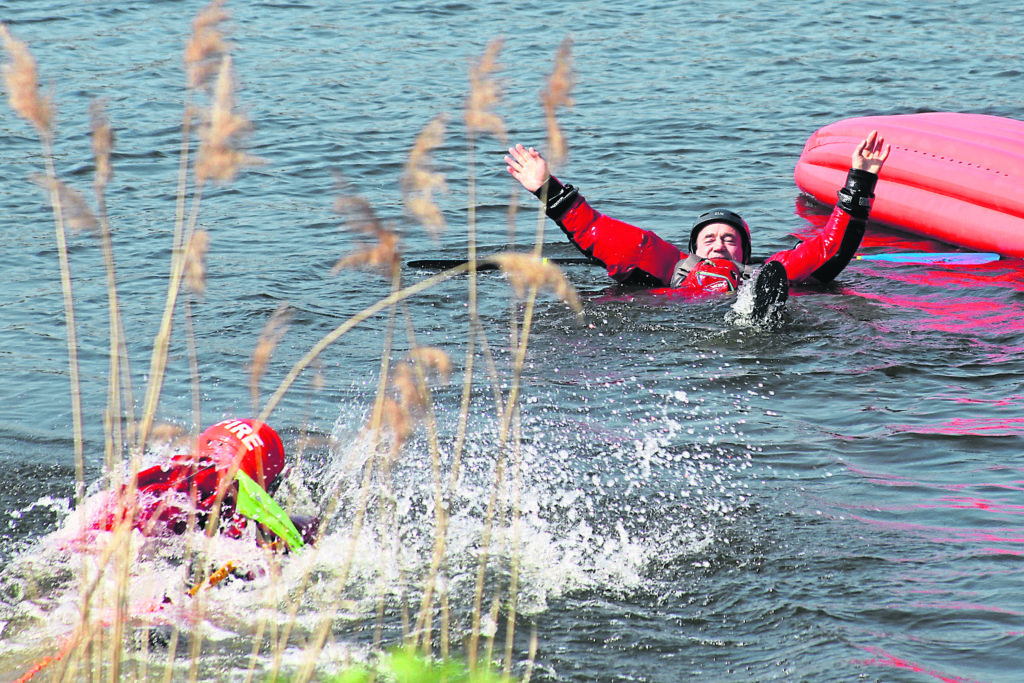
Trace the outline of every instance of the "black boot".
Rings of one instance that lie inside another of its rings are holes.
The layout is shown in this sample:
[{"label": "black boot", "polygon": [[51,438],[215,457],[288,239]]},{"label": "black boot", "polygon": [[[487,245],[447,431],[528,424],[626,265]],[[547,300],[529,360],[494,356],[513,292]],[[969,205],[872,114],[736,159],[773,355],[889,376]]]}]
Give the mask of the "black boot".
[{"label": "black boot", "polygon": [[783,306],[788,297],[789,290],[788,277],[784,265],[777,261],[770,261],[761,268],[754,283],[754,300],[752,317],[755,322],[775,326],[781,322]]}]

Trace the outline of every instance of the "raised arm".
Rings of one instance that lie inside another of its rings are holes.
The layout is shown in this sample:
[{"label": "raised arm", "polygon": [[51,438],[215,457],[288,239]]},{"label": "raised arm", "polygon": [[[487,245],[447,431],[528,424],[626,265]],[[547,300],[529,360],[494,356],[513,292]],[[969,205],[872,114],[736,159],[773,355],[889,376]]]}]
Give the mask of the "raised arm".
[{"label": "raised arm", "polygon": [[851,157],[851,167],[844,187],[839,190],[837,204],[825,226],[819,233],[790,250],[778,253],[769,259],[783,262],[791,282],[815,281],[823,284],[832,281],[848,264],[855,254],[863,237],[878,176],[890,152],[890,147],[876,131],[871,131],[857,146]]},{"label": "raised arm", "polygon": [[678,248],[662,239],[652,232],[611,218],[594,210],[576,188],[569,184],[564,184],[550,174],[546,161],[534,148],[517,144],[510,148],[504,159],[507,170],[524,188],[545,202],[545,212],[581,252],[606,268],[609,276],[621,283],[651,286],[664,286],[670,283],[675,264],[684,256]]}]

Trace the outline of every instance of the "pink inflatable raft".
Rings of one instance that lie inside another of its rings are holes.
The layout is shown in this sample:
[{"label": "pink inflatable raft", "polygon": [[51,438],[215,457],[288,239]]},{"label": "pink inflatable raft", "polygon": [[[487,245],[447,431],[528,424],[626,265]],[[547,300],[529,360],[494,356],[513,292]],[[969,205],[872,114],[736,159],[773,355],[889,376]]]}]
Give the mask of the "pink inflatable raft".
[{"label": "pink inflatable raft", "polygon": [[806,142],[794,174],[797,186],[818,201],[833,206],[836,200],[836,188],[843,186],[853,148],[872,130],[878,130],[893,149],[881,173],[870,219],[916,234],[966,248],[1020,258],[1024,257],[1024,122],[990,115],[937,112],[933,113],[852,118],[836,122],[815,131]]}]

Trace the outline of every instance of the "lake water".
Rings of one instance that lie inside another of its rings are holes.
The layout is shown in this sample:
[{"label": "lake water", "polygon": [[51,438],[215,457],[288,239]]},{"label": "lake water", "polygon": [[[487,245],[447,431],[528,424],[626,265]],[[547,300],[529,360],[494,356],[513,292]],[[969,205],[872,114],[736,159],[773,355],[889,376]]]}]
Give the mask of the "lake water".
[{"label": "lake water", "polygon": [[[533,680],[586,681],[1018,681],[1024,668],[1023,497],[1024,266],[1006,260],[979,267],[852,264],[832,287],[794,291],[781,330],[765,333],[739,323],[729,302],[690,304],[615,289],[599,268],[568,265],[566,275],[583,297],[583,321],[551,296],[538,301],[523,385],[519,633],[515,657],[521,674],[530,628],[539,638]],[[828,213],[802,199],[791,174],[806,137],[833,120],[863,115],[952,110],[1021,118],[1021,11],[981,0],[824,2],[420,2],[299,1],[231,3],[238,106],[254,124],[246,148],[265,162],[205,194],[199,224],[212,236],[207,294],[193,304],[203,423],[253,412],[246,368],[263,326],[282,301],[293,313],[262,384],[264,400],[297,360],[326,333],[387,293],[389,284],[374,274],[331,267],[358,244],[333,211],[339,175],[387,222],[402,227],[405,258],[461,258],[472,217],[485,253],[508,245],[509,197],[517,197],[516,243],[533,244],[537,206],[504,171],[502,142],[480,135],[471,157],[462,118],[470,65],[494,38],[503,37],[500,104],[511,140],[543,147],[546,135],[540,96],[563,38],[573,39],[574,106],[558,113],[571,153],[559,172],[604,212],[682,242],[695,215],[712,206],[729,205],[750,221],[757,255],[789,247]],[[87,553],[61,542],[75,481],[66,343],[52,219],[31,176],[44,168],[33,129],[4,106],[0,115],[4,284],[0,298],[0,679],[15,679],[67,638],[77,620],[77,567]],[[88,102],[103,97],[118,138],[108,203],[138,401],[166,290],[183,102],[182,50],[200,2],[177,0],[9,0],[0,19],[31,48],[58,110],[57,173],[86,192],[91,182]],[[299,605],[299,623],[309,631],[338,604],[329,579],[340,574],[361,453],[356,434],[372,409],[387,318],[377,315],[321,355],[317,391],[307,372],[270,418],[297,461],[288,488],[315,509],[336,494],[341,504],[316,559],[303,552],[284,564],[278,587],[296,592],[308,567],[318,579]],[[406,580],[429,566],[429,448],[419,433],[394,465],[395,509],[404,531],[388,545],[360,547],[343,609],[331,623],[324,670],[372,642],[376,629],[373,595],[388,595],[380,632],[394,639]],[[86,483],[101,479],[107,371],[107,310],[102,255],[89,234],[70,237],[86,424]],[[479,354],[462,492],[452,529],[451,594],[465,605],[498,437],[484,357]],[[261,578],[209,591],[200,680],[244,680],[266,597]],[[418,342],[443,347],[456,364],[452,383],[436,395],[444,445],[452,443],[465,364],[467,279],[461,276],[410,301]],[[433,157],[449,188],[439,199],[449,226],[437,242],[403,218],[400,176],[416,134],[440,113],[448,116],[445,141]],[[181,538],[137,556],[133,602],[182,597]],[[509,386],[508,287],[502,275],[480,273],[481,313],[504,389]],[[187,337],[178,324],[158,420],[190,428],[193,422]],[[863,247],[941,251],[942,246],[872,225]],[[213,555],[267,564],[261,553],[225,541]],[[547,222],[545,253],[574,255],[555,226]],[[173,624],[192,634],[187,617],[168,608],[146,625]],[[167,643],[156,638],[138,661],[165,662]],[[286,594],[270,613],[285,622],[291,605]],[[285,651],[285,671],[301,663],[300,646]],[[409,348],[402,322],[394,357]],[[407,284],[432,274],[406,267]],[[335,439],[302,446],[304,434]]]}]

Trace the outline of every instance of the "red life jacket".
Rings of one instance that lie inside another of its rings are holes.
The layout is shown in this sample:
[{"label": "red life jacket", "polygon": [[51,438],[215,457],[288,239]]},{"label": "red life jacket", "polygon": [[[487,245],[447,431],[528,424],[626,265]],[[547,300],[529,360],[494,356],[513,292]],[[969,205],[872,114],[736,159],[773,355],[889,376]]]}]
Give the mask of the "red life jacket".
[{"label": "red life jacket", "polygon": [[710,293],[729,293],[737,290],[742,280],[744,267],[729,259],[703,259],[692,268],[678,286],[679,289],[698,290]]},{"label": "red life jacket", "polygon": [[697,299],[716,297],[735,292],[742,281],[745,273],[751,268],[727,259],[700,259],[693,254],[676,263],[671,286],[651,289],[650,293],[674,298]]},{"label": "red life jacket", "polygon": [[[219,498],[225,504],[225,494],[234,481],[237,471],[243,471],[268,490],[285,466],[285,453],[280,437],[269,425],[253,419],[231,419],[214,424],[199,434],[197,454],[176,454],[166,463],[153,466],[140,472],[136,478],[137,498],[134,503],[120,495],[95,527],[110,530],[127,514],[129,506],[134,505],[134,527],[146,534],[159,534],[168,530],[181,534],[191,512],[204,516],[211,511]],[[229,497],[221,518],[230,518],[233,512]],[[123,486],[122,494],[129,490]]]}]

